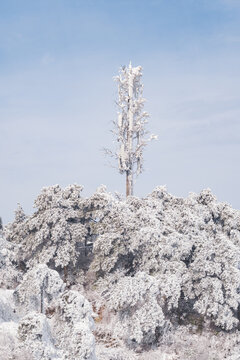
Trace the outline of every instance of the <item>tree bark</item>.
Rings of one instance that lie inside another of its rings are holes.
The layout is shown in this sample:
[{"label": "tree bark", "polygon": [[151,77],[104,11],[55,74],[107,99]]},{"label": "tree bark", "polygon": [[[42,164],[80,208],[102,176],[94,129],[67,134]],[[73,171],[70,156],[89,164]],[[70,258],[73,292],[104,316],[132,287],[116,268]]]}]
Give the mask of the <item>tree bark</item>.
[{"label": "tree bark", "polygon": [[44,281],[41,287],[40,298],[40,311],[43,315],[44,311]]},{"label": "tree bark", "polygon": [[64,282],[67,283],[68,271],[68,267],[66,266],[64,266]]}]

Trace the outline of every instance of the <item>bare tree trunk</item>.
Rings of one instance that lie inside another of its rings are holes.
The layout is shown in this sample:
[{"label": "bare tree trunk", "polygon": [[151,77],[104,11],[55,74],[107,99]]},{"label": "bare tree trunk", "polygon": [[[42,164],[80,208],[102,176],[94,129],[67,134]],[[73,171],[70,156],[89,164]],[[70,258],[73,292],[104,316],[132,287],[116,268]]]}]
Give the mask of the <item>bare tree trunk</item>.
[{"label": "bare tree trunk", "polygon": [[40,300],[40,312],[43,313],[44,313],[44,281],[41,287]]},{"label": "bare tree trunk", "polygon": [[64,282],[67,283],[68,271],[68,270],[67,266],[64,266]]},{"label": "bare tree trunk", "polygon": [[40,312],[43,313],[44,313],[44,298],[45,290],[48,286],[48,275],[46,275],[46,276],[43,280],[40,290]]}]

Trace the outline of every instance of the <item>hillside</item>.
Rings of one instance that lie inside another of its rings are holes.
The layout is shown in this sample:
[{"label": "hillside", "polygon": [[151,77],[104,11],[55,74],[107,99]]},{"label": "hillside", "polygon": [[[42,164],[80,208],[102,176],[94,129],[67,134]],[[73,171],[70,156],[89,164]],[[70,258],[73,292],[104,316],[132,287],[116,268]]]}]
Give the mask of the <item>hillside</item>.
[{"label": "hillside", "polygon": [[36,211],[30,216],[25,215],[21,207],[17,209],[14,222],[5,226],[1,234],[0,247],[0,315],[1,319],[0,344],[0,359],[116,360],[139,359],[179,360],[220,359],[237,360],[240,356],[240,211],[232,209],[230,205],[218,202],[210,190],[204,190],[199,194],[192,193],[185,199],[175,197],[168,193],[165,187],[158,187],[144,199],[130,196],[126,199],[110,194],[103,185],[89,199],[81,196],[82,186],[71,185],[64,189],[57,185],[43,189],[35,202]]}]

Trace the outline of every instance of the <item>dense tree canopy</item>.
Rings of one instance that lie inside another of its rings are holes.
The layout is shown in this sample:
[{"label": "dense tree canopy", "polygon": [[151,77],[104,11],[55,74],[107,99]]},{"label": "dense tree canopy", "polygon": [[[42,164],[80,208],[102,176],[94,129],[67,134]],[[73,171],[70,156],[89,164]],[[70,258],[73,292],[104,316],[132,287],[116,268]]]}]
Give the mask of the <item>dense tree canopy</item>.
[{"label": "dense tree canopy", "polygon": [[[110,344],[123,352],[116,350],[116,359],[135,359],[136,351],[144,354],[155,346],[160,348],[181,331],[183,335],[210,331],[212,336],[218,333],[225,334],[222,341],[232,342],[233,354],[239,340],[240,320],[240,211],[232,209],[227,203],[219,203],[209,190],[202,191],[199,195],[192,193],[185,199],[172,196],[164,187],[158,187],[144,199],[130,196],[125,200],[110,194],[103,185],[89,198],[81,197],[82,186],[72,185],[64,189],[57,185],[44,189],[35,202],[36,212],[27,217],[19,205],[15,221],[4,228],[5,240],[2,236],[0,243],[1,283],[3,288],[12,289],[16,308],[15,314],[2,303],[2,313],[7,311],[8,317],[2,318],[5,324],[10,315],[18,325],[22,345],[16,345],[16,349],[33,349],[34,359],[39,360],[38,356],[63,359],[95,359],[92,315],[95,319],[95,335],[98,360],[112,358],[105,345]],[[68,267],[68,280],[61,269]],[[54,338],[46,346],[45,341]],[[94,314],[89,303],[86,299],[92,303]],[[37,337],[41,333],[42,341]],[[70,335],[74,341],[69,342]]]}]

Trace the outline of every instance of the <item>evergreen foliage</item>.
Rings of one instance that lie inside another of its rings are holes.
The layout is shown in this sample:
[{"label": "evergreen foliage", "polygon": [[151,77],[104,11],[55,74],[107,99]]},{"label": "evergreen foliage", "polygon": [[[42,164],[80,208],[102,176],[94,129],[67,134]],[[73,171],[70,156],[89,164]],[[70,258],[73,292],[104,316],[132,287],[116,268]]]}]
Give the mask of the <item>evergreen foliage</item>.
[{"label": "evergreen foliage", "polygon": [[[7,343],[13,338],[10,356],[30,354],[32,359],[86,360],[161,359],[160,354],[165,353],[167,359],[197,359],[203,357],[211,359],[222,359],[216,349],[218,345],[227,360],[238,359],[240,338],[240,212],[231,208],[228,204],[218,202],[209,189],[203,190],[199,195],[191,193],[186,199],[175,197],[168,193],[165,187],[158,187],[144,199],[130,196],[125,200],[112,196],[103,185],[89,198],[80,197],[82,186],[72,185],[63,190],[57,185],[44,189],[35,202],[37,209],[33,215],[26,216],[19,205],[15,221],[5,227],[0,239],[0,277],[1,285],[0,300],[1,328],[5,335],[0,338],[0,342]],[[200,348],[194,345],[195,340],[201,344]],[[183,342],[189,343],[189,352]]]}]

